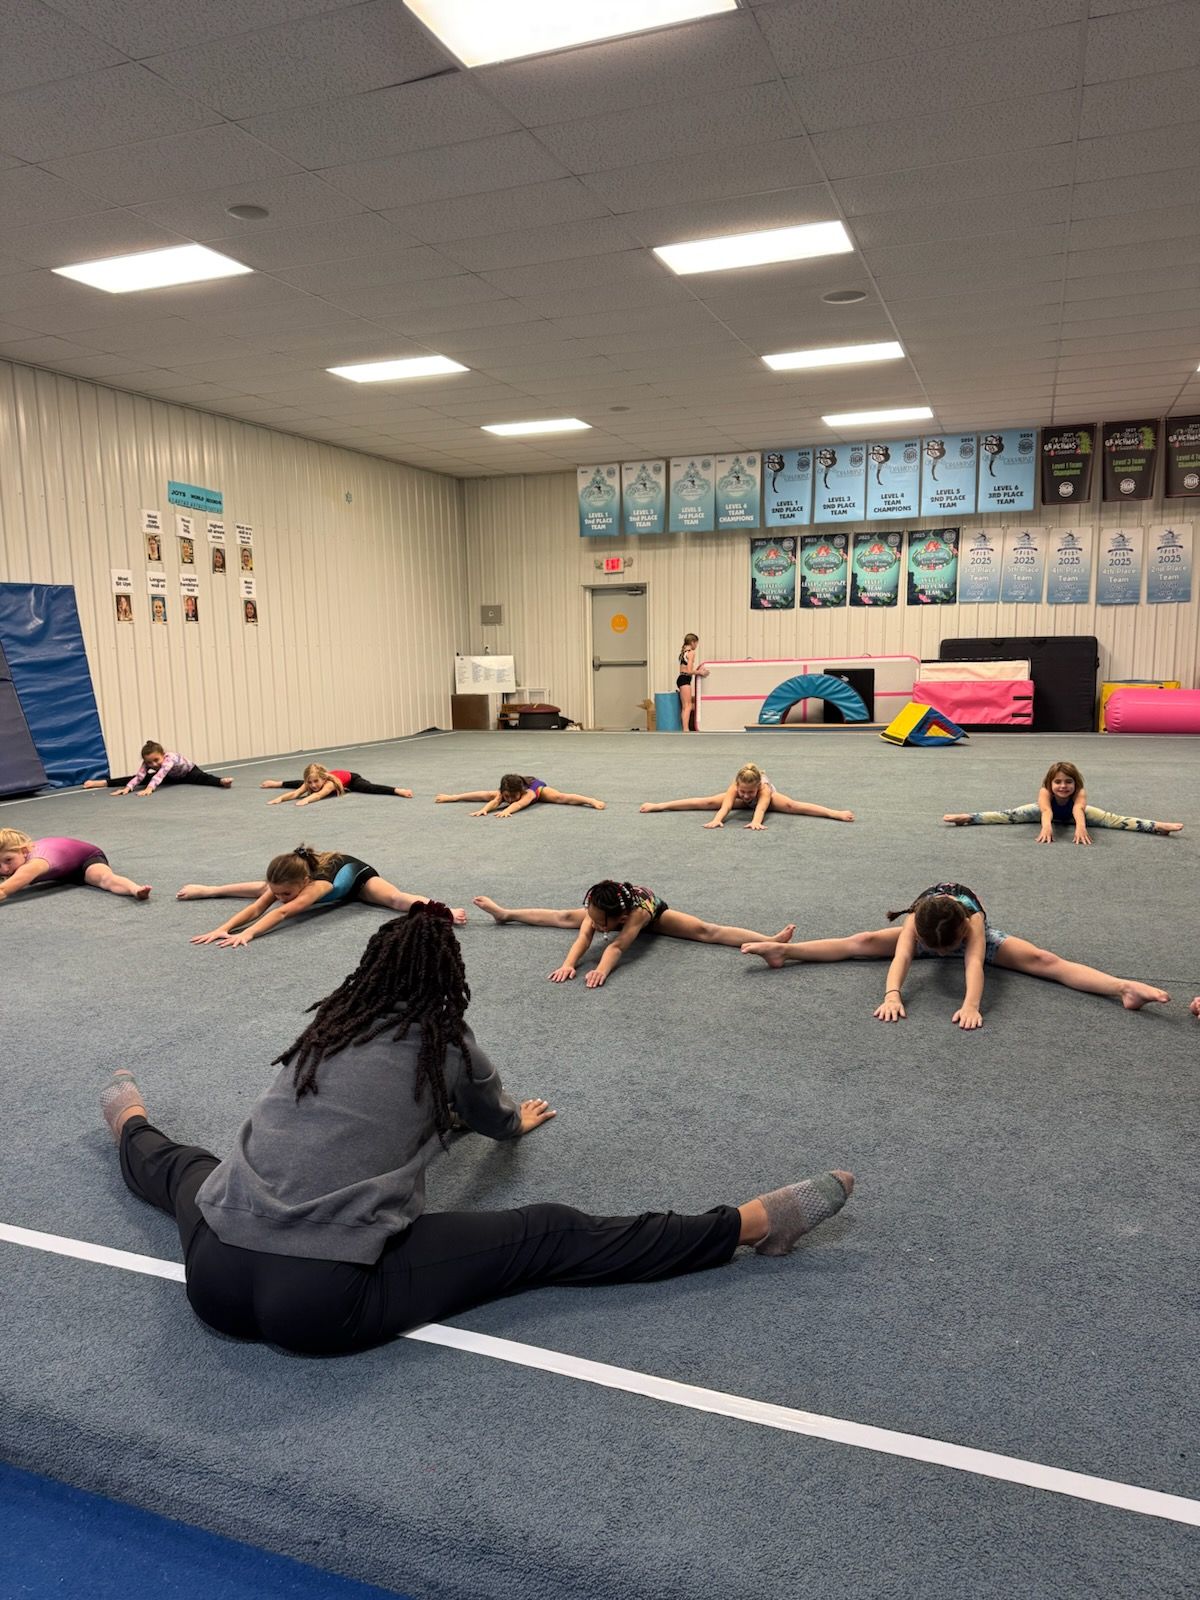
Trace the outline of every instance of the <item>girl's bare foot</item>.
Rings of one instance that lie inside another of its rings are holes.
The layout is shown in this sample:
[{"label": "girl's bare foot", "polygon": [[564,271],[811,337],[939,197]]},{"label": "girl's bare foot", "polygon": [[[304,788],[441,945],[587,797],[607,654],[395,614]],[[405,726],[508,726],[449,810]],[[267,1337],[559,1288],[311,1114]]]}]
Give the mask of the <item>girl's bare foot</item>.
[{"label": "girl's bare foot", "polygon": [[209,886],[197,884],[186,884],[181,887],[176,896],[177,900],[189,900],[212,897],[213,891]]},{"label": "girl's bare foot", "polygon": [[451,796],[444,794],[437,794],[434,798],[434,803],[440,804],[449,802],[451,800]]},{"label": "girl's bare foot", "polygon": [[510,913],[507,909],[502,907],[495,901],[485,896],[474,897],[472,903],[494,918],[497,923],[503,923],[509,920]]},{"label": "girl's bare foot", "polygon": [[1190,1003],[1189,1009],[1193,1017],[1200,1018],[1200,996],[1196,996]]},{"label": "girl's bare foot", "polygon": [[1166,991],[1149,985],[1131,980],[1123,980],[1120,995],[1122,1003],[1126,1009],[1137,1010],[1150,1003],[1167,1003],[1171,997]]},{"label": "girl's bare foot", "polygon": [[396,788],[393,793],[398,797],[409,798],[413,798],[413,793],[412,789]]},{"label": "girl's bare foot", "polygon": [[85,789],[102,789],[107,787],[106,780],[85,780],[81,786]]},{"label": "girl's bare foot", "polygon": [[1167,822],[1156,822],[1154,826],[1154,831],[1158,834],[1170,834],[1182,831],[1183,823]]},{"label": "girl's bare foot", "polygon": [[647,802],[642,804],[639,808],[640,813],[648,813],[657,812],[663,808],[657,803],[651,803]]},{"label": "girl's bare foot", "polygon": [[783,944],[778,941],[757,941],[744,944],[740,947],[742,953],[759,956],[770,968],[779,969],[784,965]]},{"label": "girl's bare foot", "polygon": [[970,814],[945,814],[942,822],[959,826],[965,825],[969,822]]},{"label": "girl's bare foot", "polygon": [[606,802],[595,800],[591,802],[592,809],[601,810],[606,809]]},{"label": "girl's bare foot", "polygon": [[151,886],[145,885],[136,888],[133,897],[138,901],[143,902],[147,900],[151,893]]},{"label": "girl's bare foot", "polygon": [[844,822],[851,823],[855,821],[855,814],[851,811],[845,810],[835,813],[836,819]]},{"label": "girl's bare foot", "polygon": [[226,777],[222,777],[220,781],[220,787],[227,789],[233,787],[233,782],[232,778]]},{"label": "girl's bare foot", "polygon": [[455,925],[464,925],[468,922],[466,908],[451,908],[453,921]]},{"label": "girl's bare foot", "polygon": [[795,932],[796,924],[788,924],[769,942],[780,944],[785,944],[790,943]]}]

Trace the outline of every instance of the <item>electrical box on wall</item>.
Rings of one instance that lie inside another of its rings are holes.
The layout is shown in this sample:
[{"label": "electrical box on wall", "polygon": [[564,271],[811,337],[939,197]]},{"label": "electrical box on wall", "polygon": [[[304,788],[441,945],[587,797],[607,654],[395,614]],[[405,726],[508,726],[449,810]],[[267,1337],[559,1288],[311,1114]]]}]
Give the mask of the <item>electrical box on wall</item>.
[{"label": "electrical box on wall", "polygon": [[502,605],[483,605],[480,613],[482,626],[496,626],[502,624]]}]

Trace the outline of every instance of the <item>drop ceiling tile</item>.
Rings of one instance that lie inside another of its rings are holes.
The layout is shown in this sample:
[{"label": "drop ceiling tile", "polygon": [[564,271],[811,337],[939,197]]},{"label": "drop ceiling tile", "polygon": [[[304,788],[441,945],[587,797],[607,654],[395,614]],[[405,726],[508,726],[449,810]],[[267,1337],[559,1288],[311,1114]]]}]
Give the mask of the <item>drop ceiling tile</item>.
[{"label": "drop ceiling tile", "polygon": [[226,213],[229,205],[249,203],[266,206],[276,227],[314,224],[314,238],[321,227],[340,226],[341,218],[361,217],[363,209],[358,203],[329,185],[318,175],[297,172],[283,176],[226,183],[219,187],[178,194],[136,206],[139,213],[198,241],[212,244],[219,236],[232,244],[229,253],[236,259],[243,259],[238,249],[232,247],[234,240],[242,235],[251,240],[258,236],[255,225],[239,224]]},{"label": "drop ceiling tile", "polygon": [[[972,160],[865,177],[839,180],[834,184],[835,194],[848,218],[903,209],[944,206],[951,196],[999,195],[1051,188],[1073,182],[1073,147],[1066,143],[1037,150],[1016,152],[991,164]],[[1004,207],[997,203],[997,222],[1002,220]]]},{"label": "drop ceiling tile", "polygon": [[1154,333],[1172,329],[1178,332],[1179,322],[1177,313],[1170,311],[1128,311],[1123,314],[1109,316],[1099,315],[1085,305],[1077,310],[1073,320],[1064,320],[1061,330],[1062,340],[1080,339],[1095,335],[1106,336],[1119,336],[1126,334]]},{"label": "drop ceiling tile", "polygon": [[534,297],[542,293],[566,293],[599,285],[651,283],[676,287],[680,282],[643,248],[637,247],[629,250],[543,264],[534,264],[485,272],[483,278],[506,294]]},{"label": "drop ceiling tile", "polygon": [[540,313],[515,300],[503,299],[483,304],[452,306],[403,313],[380,320],[416,338],[456,329],[486,329],[508,324],[538,321]]},{"label": "drop ceiling tile", "polygon": [[30,365],[66,370],[68,362],[101,359],[94,348],[77,344],[57,337],[29,334],[16,338],[0,338],[0,358]]},{"label": "drop ceiling tile", "polygon": [[85,186],[76,186],[60,177],[34,166],[25,165],[0,172],[0,217],[11,249],[20,245],[20,229],[63,218],[81,216],[104,210],[106,204]]},{"label": "drop ceiling tile", "polygon": [[210,189],[214,182],[232,186],[296,171],[296,165],[228,123],[57,159],[44,164],[47,170],[87,191],[120,205],[163,201],[176,194]]},{"label": "drop ceiling tile", "polygon": [[475,87],[474,75],[460,70],[416,82],[395,85],[265,116],[252,116],[242,122],[248,132],[309,168],[323,168],[482,139],[518,129],[520,124]]},{"label": "drop ceiling tile", "polygon": [[484,272],[506,268],[564,261],[636,248],[639,242],[623,223],[613,218],[602,217],[535,229],[523,229],[480,238],[447,242],[441,246],[441,253],[469,271]]},{"label": "drop ceiling tile", "polygon": [[[663,311],[696,306],[677,283],[648,281],[599,285],[592,288],[573,289],[558,295],[549,291],[520,299],[533,313],[553,320],[625,307],[631,313],[648,308]],[[692,314],[703,315],[702,311],[694,310]]]},{"label": "drop ceiling tile", "polygon": [[[145,3],[130,4],[128,0],[54,0],[54,9],[130,56],[136,57],[247,30],[247,0],[204,0],[204,5]],[[343,7],[347,0],[253,0],[253,24],[260,27]]]},{"label": "drop ceiling tile", "polygon": [[1057,94],[1021,96],[996,105],[975,106],[915,115],[893,121],[843,129],[813,136],[813,148],[831,180],[975,158],[995,161],[1014,151],[1072,141],[1075,129],[1075,105],[1072,95]]},{"label": "drop ceiling tile", "polygon": [[[377,213],[361,211],[327,220],[286,226],[246,223],[224,216],[222,234],[205,238],[210,247],[259,270],[270,271],[344,260],[370,252],[401,249],[415,242]],[[326,189],[338,204],[354,204]]]},{"label": "drop ceiling tile", "polygon": [[888,274],[956,269],[974,272],[977,267],[1007,261],[1018,261],[1037,256],[1061,255],[1066,250],[1066,227],[1062,224],[1051,224],[1006,234],[994,234],[913,244],[902,244],[874,247],[864,252],[864,260],[871,271],[881,277]]},{"label": "drop ceiling tile", "polygon": [[1073,251],[1068,256],[1068,276],[1084,277],[1096,274],[1115,272],[1154,271],[1172,267],[1200,264],[1200,234],[1189,238],[1156,240],[1089,250]]},{"label": "drop ceiling tile", "polygon": [[1106,316],[1122,317],[1134,307],[1140,315],[1162,311],[1178,313],[1181,325],[1181,340],[1194,343],[1200,339],[1200,293],[1194,286],[1186,289],[1167,289],[1109,296],[1092,296],[1068,292],[1063,308],[1064,326],[1079,315],[1091,318]]},{"label": "drop ceiling tile", "polygon": [[1081,221],[1096,217],[1106,217],[1116,213],[1124,215],[1186,203],[1195,195],[1195,156],[1200,147],[1194,144],[1188,154],[1190,165],[1171,171],[1143,171],[1132,181],[1126,179],[1076,184],[1072,200],[1072,218]]},{"label": "drop ceiling tile", "polygon": [[1072,251],[1094,248],[1107,248],[1129,243],[1145,244],[1154,240],[1192,239],[1200,232],[1200,204],[1182,204],[1154,210],[1141,210],[1071,221],[1069,229],[1069,240]]},{"label": "drop ceiling tile", "polygon": [[607,207],[576,178],[558,180],[401,208],[385,212],[387,219],[417,239],[433,244],[500,233],[523,227],[535,228],[606,215]]},{"label": "drop ceiling tile", "polygon": [[787,81],[809,132],[822,132],[907,116],[914,105],[936,105],[945,110],[1004,100],[1012,97],[1074,90],[1077,79],[1082,26],[1077,23],[1010,35],[996,50],[981,50],[977,42],[957,43],[951,48],[937,49],[933,40],[912,33],[903,57],[860,61],[837,70],[812,65]]},{"label": "drop ceiling tile", "polygon": [[0,146],[32,163],[166,134],[219,124],[220,115],[168,85],[141,66],[131,62],[0,96]]},{"label": "drop ceiling tile", "polygon": [[1092,19],[1088,27],[1084,77],[1085,84],[1094,84],[1183,68],[1200,66],[1200,32],[1194,0],[1180,0],[1180,3],[1155,6]]},{"label": "drop ceiling tile", "polygon": [[640,162],[649,149],[661,160],[692,158],[711,150],[727,151],[779,140],[781,136],[803,134],[803,127],[784,86],[775,81],[743,87],[735,94],[678,99],[660,99],[649,105],[593,118],[585,118],[538,128],[538,139],[559,158],[568,170],[581,174],[628,166]]},{"label": "drop ceiling tile", "polygon": [[457,265],[427,245],[370,251],[347,260],[331,261],[292,268],[276,269],[274,277],[312,294],[333,295],[339,291],[407,284],[423,280],[463,276]]},{"label": "drop ceiling tile", "polygon": [[388,325],[395,325],[408,314],[434,308],[483,306],[488,303],[502,303],[506,298],[502,292],[478,277],[465,274],[449,278],[411,283],[327,291],[325,302],[356,314],[377,320]]},{"label": "drop ceiling tile", "polygon": [[152,222],[132,211],[121,208],[111,208],[86,215],[30,224],[19,229],[19,244],[22,255],[29,265],[55,267],[117,255],[173,246],[187,242],[186,237]]},{"label": "drop ceiling tile", "polygon": [[370,0],[333,12],[200,43],[146,61],[150,69],[233,118],[246,118],[340,95],[353,94],[423,78],[447,70],[451,61],[399,0]]},{"label": "drop ceiling tile", "polygon": [[[972,269],[970,276],[971,292],[977,294],[998,290],[1020,290],[1025,286],[1061,285],[1065,275],[1065,256],[1045,256],[997,263]],[[942,271],[878,276],[880,295],[890,307],[893,303],[951,296],[963,290],[964,278],[960,269],[952,268]]]},{"label": "drop ceiling tile", "polygon": [[373,209],[390,209],[538,183],[566,176],[565,168],[539,145],[532,135],[522,130],[492,138],[326,169],[322,176],[333,186]]},{"label": "drop ceiling tile", "polygon": [[1080,138],[1086,139],[1098,136],[1160,128],[1166,129],[1171,124],[1193,122],[1200,99],[1200,68],[1186,67],[1140,77],[1129,77],[1084,87],[1080,118]]},{"label": "drop ceiling tile", "polygon": [[[73,311],[87,313],[96,302],[103,298],[100,293],[56,276],[45,270],[9,274],[0,278],[0,316],[10,317],[19,311],[26,314],[16,320],[22,323],[35,311],[39,316],[38,331],[59,333],[71,331],[81,323],[70,315]],[[59,308],[65,313],[61,327],[44,327],[40,319],[44,315],[49,320]]]},{"label": "drop ceiling tile", "polygon": [[73,25],[54,9],[35,0],[0,0],[0,33],[4,46],[0,59],[0,94],[119,64],[124,60],[122,52],[103,42],[94,33]]},{"label": "drop ceiling tile", "polygon": [[395,359],[426,354],[426,350],[378,327],[368,320],[330,310],[329,315],[338,319],[308,328],[280,330],[256,335],[240,334],[248,346],[279,354],[311,352],[326,366],[376,359]]},{"label": "drop ceiling tile", "polygon": [[869,60],[897,60],[911,54],[915,44],[951,38],[964,45],[985,40],[997,40],[984,53],[1004,50],[999,36],[1014,36],[1087,17],[1087,0],[1012,0],[1002,8],[983,0],[910,0],[902,7],[889,0],[856,0],[850,27],[844,0],[807,0],[803,5],[772,4],[755,7],[755,15],[782,73],[789,77],[808,70],[832,71]]},{"label": "drop ceiling tile", "polygon": [[1070,190],[1064,187],[1013,195],[1004,204],[1002,218],[998,218],[996,200],[991,197],[948,202],[941,207],[925,207],[908,211],[879,213],[854,218],[850,228],[861,249],[870,252],[887,245],[913,244],[993,234],[999,219],[1013,229],[1037,229],[1066,220],[1069,212]]},{"label": "drop ceiling tile", "polygon": [[[1193,121],[1133,134],[1128,133],[1081,141],[1077,147],[1076,181],[1081,184],[1125,178],[1140,179],[1143,174],[1194,166],[1200,146],[1200,122]],[[1180,189],[1186,187],[1181,178]]]},{"label": "drop ceiling tile", "polygon": [[[792,189],[816,184],[822,178],[807,140],[791,138],[757,147],[750,159],[745,149],[712,150],[702,154],[653,161],[587,175],[587,187],[610,209],[618,214],[644,211],[648,205],[670,196],[675,206],[745,196],[748,188],[757,182]],[[830,220],[837,213],[826,191],[826,202],[814,220]],[[685,237],[704,236],[692,230]],[[811,220],[801,215],[796,221]]]},{"label": "drop ceiling tile", "polygon": [[1196,306],[1195,327],[1200,341],[1200,267],[1192,265],[1111,273],[1094,273],[1067,278],[1065,287],[1068,303],[1103,296],[1126,296],[1140,307],[1144,295],[1157,291],[1190,291]]}]

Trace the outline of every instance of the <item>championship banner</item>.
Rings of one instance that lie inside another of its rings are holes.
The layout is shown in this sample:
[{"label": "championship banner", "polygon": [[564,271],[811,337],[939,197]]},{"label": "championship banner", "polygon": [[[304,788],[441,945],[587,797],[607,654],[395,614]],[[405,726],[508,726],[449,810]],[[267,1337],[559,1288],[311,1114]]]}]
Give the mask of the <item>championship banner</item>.
[{"label": "championship banner", "polygon": [[1033,510],[1037,458],[1035,429],[1009,429],[1003,431],[985,434],[980,437],[977,508],[979,513]]},{"label": "championship banner", "polygon": [[1050,531],[1046,584],[1045,603],[1049,605],[1087,604],[1090,598],[1095,529],[1091,527],[1057,527]]},{"label": "championship banner", "polygon": [[867,450],[867,520],[881,520],[919,516],[921,451],[920,440],[913,440],[870,443]]},{"label": "championship banner", "polygon": [[961,547],[960,554],[958,603],[995,603],[999,600],[1001,584],[1000,548],[996,530],[980,529],[971,536],[971,542]]},{"label": "championship banner", "polygon": [[662,534],[665,530],[665,461],[658,460],[621,464],[624,525],[626,534]]},{"label": "championship banner", "polygon": [[759,512],[759,457],[755,452],[745,455],[715,457],[716,473],[716,529],[756,528],[760,525]]},{"label": "championship banner", "polygon": [[815,450],[813,523],[848,522],[864,520],[866,487],[866,449],[863,443],[819,447]]},{"label": "championship banner", "polygon": [[1000,599],[1003,604],[1040,604],[1042,600],[1046,529],[1039,527],[1032,528],[1004,528],[1001,595]]},{"label": "championship banner", "polygon": [[1170,498],[1200,495],[1200,416],[1168,418],[1165,425],[1165,497]]},{"label": "championship banner", "polygon": [[620,536],[620,499],[619,495],[620,469],[617,463],[577,468],[577,483],[579,506],[579,531],[581,536]]},{"label": "championship banner", "polygon": [[959,528],[947,528],[928,531],[910,530],[908,534],[908,561],[907,600],[909,605],[952,605],[956,603],[957,589]]},{"label": "championship banner", "polygon": [[802,536],[800,565],[801,579],[800,607],[812,609],[828,609],[844,607],[847,597],[847,550],[848,536],[844,533],[832,533],[827,535],[811,534]]},{"label": "championship banner", "polygon": [[922,462],[920,517],[941,515],[970,515],[975,513],[977,501],[977,436],[972,434],[925,437],[922,441]]},{"label": "championship banner", "polygon": [[1041,433],[1041,498],[1043,505],[1071,502],[1087,502],[1091,498],[1096,439],[1096,430],[1092,424],[1043,429]]},{"label": "championship banner", "polygon": [[714,465],[711,456],[671,459],[669,472],[670,486],[670,505],[669,528],[670,533],[687,532],[713,532],[715,514]]},{"label": "championship banner", "polygon": [[1180,523],[1172,526],[1156,525],[1149,529],[1150,542],[1146,586],[1146,602],[1152,604],[1189,603],[1192,597],[1193,528],[1191,523]]},{"label": "championship banner", "polygon": [[860,607],[889,608],[897,606],[900,572],[903,560],[903,532],[881,533],[859,532],[853,535],[850,605]]},{"label": "championship banner", "polygon": [[1140,596],[1144,530],[1140,527],[1102,529],[1095,598],[1097,605],[1137,605]]},{"label": "championship banner", "polygon": [[796,536],[787,536],[777,539],[750,539],[750,609],[760,611],[794,609],[796,573]]},{"label": "championship banner", "polygon": [[1103,429],[1104,474],[1103,479],[1103,501],[1124,500],[1144,501],[1152,498],[1157,457],[1158,422],[1155,418],[1128,422],[1105,423]]},{"label": "championship banner", "polygon": [[762,453],[763,474],[764,525],[768,527],[807,526],[811,521],[813,482],[813,450],[811,446],[768,449]]}]

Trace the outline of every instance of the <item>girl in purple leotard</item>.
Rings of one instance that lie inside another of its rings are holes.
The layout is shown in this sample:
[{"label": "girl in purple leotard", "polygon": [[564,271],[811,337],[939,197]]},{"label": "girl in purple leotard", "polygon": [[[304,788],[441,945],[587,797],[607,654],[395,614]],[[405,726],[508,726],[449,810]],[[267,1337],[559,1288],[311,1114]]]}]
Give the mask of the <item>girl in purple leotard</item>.
[{"label": "girl in purple leotard", "polygon": [[96,845],[77,839],[54,836],[35,839],[17,829],[3,828],[0,832],[0,902],[35,883],[88,885],[142,901],[149,897],[151,889],[113,871],[103,851]]}]

